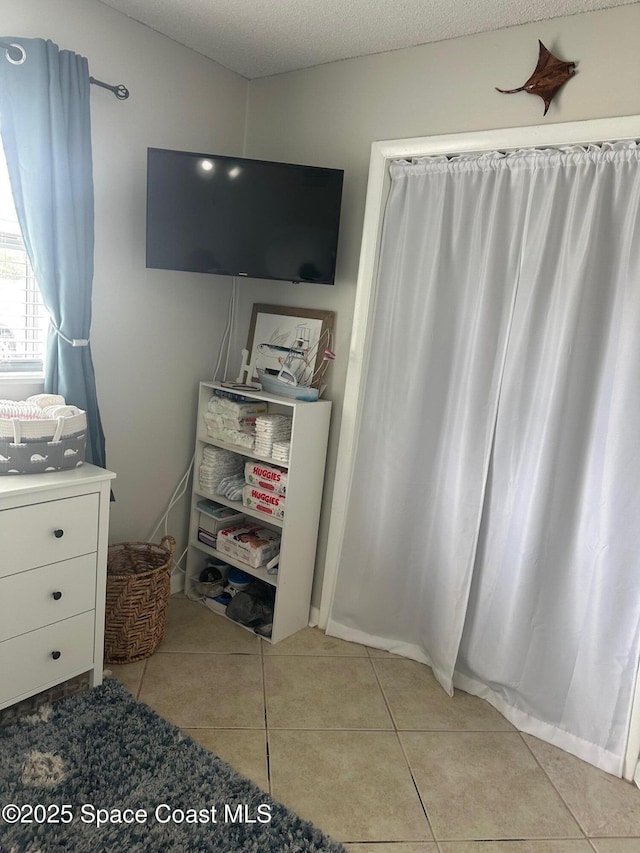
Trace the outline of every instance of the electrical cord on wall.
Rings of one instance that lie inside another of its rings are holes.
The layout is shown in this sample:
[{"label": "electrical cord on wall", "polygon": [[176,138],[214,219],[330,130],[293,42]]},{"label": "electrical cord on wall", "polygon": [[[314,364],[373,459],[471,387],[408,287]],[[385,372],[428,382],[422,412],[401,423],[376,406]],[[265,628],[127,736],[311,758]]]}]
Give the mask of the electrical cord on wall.
[{"label": "electrical cord on wall", "polygon": [[[226,353],[224,379],[227,379],[231,342],[236,310],[236,278],[233,276],[227,316],[227,323],[220,344],[217,361],[213,373],[213,381],[215,382],[221,364],[226,340]],[[168,517],[173,509],[185,495],[193,468],[195,460],[195,452],[185,472],[181,478],[172,495],[168,505],[149,538],[148,541],[152,542],[160,527],[164,525],[163,530],[164,535],[168,535]],[[176,570],[184,574],[187,570],[180,565],[187,552],[189,547],[188,543],[181,555],[173,560],[172,576]]]},{"label": "electrical cord on wall", "polygon": [[[195,458],[195,453],[194,453],[187,469],[180,479],[180,481],[173,491],[167,507],[159,522],[156,525],[153,532],[149,538],[149,542],[153,542],[153,538],[164,522],[163,536],[168,536],[169,532],[167,528],[169,518],[169,514],[173,508],[184,495],[187,489],[187,486]],[[184,556],[184,551],[178,560],[174,560],[174,565],[177,566]]]},{"label": "electrical cord on wall", "polygon": [[227,324],[225,328],[221,342],[216,365],[213,371],[212,381],[217,381],[217,375],[220,367],[225,340],[227,340],[227,345],[225,365],[224,380],[228,379],[227,378],[230,348],[233,326],[235,318],[236,302],[236,279],[234,275],[232,279],[232,284],[227,317]]}]

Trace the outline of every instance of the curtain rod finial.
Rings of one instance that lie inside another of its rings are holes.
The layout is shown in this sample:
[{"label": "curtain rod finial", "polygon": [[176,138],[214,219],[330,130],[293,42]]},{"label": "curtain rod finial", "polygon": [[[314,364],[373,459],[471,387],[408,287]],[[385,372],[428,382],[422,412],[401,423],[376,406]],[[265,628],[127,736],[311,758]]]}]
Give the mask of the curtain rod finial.
[{"label": "curtain rod finial", "polygon": [[101,87],[110,91],[120,100],[124,100],[128,98],[130,93],[126,86],[124,84],[112,85],[103,82],[91,76],[89,77],[90,83]]}]

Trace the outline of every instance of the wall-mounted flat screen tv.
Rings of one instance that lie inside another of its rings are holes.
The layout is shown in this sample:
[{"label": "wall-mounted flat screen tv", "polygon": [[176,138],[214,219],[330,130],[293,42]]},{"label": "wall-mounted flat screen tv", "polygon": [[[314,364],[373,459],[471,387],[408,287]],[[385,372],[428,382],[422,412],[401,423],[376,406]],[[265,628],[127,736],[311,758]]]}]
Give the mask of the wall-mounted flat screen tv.
[{"label": "wall-mounted flat screen tv", "polygon": [[343,170],[204,154],[148,148],[146,267],[266,279],[329,284],[334,284],[343,179]]}]

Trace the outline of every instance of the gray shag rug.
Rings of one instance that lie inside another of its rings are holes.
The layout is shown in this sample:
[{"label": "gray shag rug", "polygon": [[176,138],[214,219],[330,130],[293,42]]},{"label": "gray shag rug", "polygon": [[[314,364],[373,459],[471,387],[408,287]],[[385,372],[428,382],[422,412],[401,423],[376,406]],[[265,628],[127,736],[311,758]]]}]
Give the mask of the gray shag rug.
[{"label": "gray shag rug", "polygon": [[270,796],[134,698],[118,682],[109,679],[93,690],[40,707],[36,713],[0,728],[0,852],[5,853],[62,853],[201,853],[345,853],[345,848],[274,800]]}]

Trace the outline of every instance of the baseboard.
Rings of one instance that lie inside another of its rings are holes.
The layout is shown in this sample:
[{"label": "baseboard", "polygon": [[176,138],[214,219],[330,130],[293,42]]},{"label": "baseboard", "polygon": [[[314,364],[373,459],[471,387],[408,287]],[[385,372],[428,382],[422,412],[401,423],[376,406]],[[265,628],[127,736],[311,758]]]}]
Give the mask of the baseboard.
[{"label": "baseboard", "polygon": [[309,622],[309,627],[317,627],[319,623],[320,612],[318,607],[312,606],[310,607]]}]

